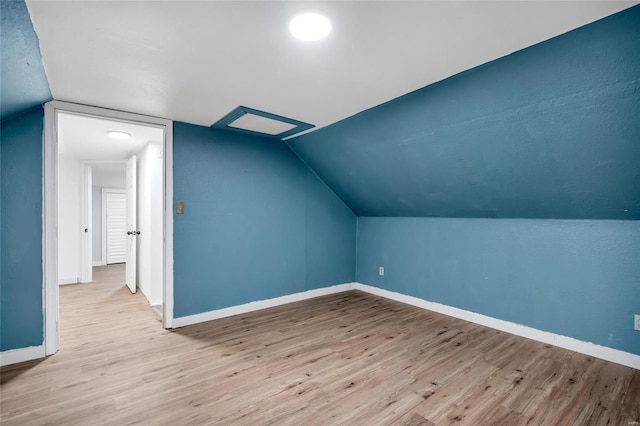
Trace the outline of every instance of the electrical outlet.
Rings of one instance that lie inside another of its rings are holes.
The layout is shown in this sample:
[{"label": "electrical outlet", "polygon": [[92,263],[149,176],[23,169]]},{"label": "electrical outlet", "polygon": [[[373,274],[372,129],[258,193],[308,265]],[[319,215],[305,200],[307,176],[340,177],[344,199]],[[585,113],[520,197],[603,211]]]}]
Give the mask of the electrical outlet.
[{"label": "electrical outlet", "polygon": [[635,314],[634,317],[634,330],[640,331],[640,316],[639,314]]},{"label": "electrical outlet", "polygon": [[379,274],[380,276],[384,276],[384,267],[380,266],[379,269]]}]

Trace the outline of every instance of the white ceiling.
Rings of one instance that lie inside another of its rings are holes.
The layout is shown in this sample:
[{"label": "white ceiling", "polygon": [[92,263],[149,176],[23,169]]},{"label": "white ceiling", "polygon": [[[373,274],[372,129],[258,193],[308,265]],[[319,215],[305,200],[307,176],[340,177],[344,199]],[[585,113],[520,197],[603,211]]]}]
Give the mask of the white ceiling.
[{"label": "white ceiling", "polygon": [[[547,39],[634,5],[639,2],[592,1],[576,2],[499,2],[479,1],[457,2],[268,2],[147,1],[142,2],[95,1],[77,2],[27,0],[27,4],[37,33],[53,98],[173,119],[209,126],[240,105],[304,121],[322,127],[419,88]],[[322,11],[332,20],[333,30],[327,39],[314,43],[293,39],[288,32],[288,22],[295,13],[311,9]]]},{"label": "white ceiling", "polygon": [[[97,160],[101,161],[110,160],[124,160],[139,152],[150,142],[159,143],[163,141],[163,130],[158,128],[77,115],[66,113],[58,113],[58,154],[63,158],[82,160]],[[127,132],[132,136],[130,140],[119,140],[110,138],[106,133],[111,130]]]}]

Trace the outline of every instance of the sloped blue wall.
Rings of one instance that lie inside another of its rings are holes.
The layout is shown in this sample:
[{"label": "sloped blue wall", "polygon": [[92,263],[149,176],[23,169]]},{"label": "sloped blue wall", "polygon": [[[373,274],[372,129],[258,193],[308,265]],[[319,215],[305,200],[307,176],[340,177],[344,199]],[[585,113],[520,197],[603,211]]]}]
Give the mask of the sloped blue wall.
[{"label": "sloped blue wall", "polygon": [[39,345],[43,344],[44,328],[43,305],[42,222],[42,147],[44,110],[40,107],[0,122],[0,172],[1,176],[0,203],[2,209],[0,219],[0,307],[0,351]]},{"label": "sloped blue wall", "polygon": [[180,317],[341,283],[353,282],[355,277],[356,217],[338,198],[286,145],[279,141],[182,123],[174,123],[174,200],[185,202],[185,214],[174,216],[174,316]]},{"label": "sloped blue wall", "polygon": [[[579,29],[455,76],[306,135],[290,140],[289,144],[358,215],[357,281],[378,287],[640,355],[640,336],[633,328],[633,314],[640,313],[640,43],[640,5]],[[385,276],[378,276],[378,266],[385,266]]]},{"label": "sloped blue wall", "polygon": [[42,160],[43,110],[40,105],[51,99],[51,95],[41,58],[38,41],[25,2],[21,0],[9,1],[0,1],[0,121],[0,251],[0,351],[40,345],[44,340],[42,245]]},{"label": "sloped blue wall", "polygon": [[[486,315],[640,355],[640,333],[633,330],[633,314],[640,314],[640,221],[601,221],[505,219],[393,218],[374,218],[360,217],[358,221],[357,281],[404,294]],[[385,276],[378,276],[378,266],[385,266]]]},{"label": "sloped blue wall", "polygon": [[51,94],[43,65],[38,41],[25,2],[21,0],[2,0],[0,6],[0,119],[4,119],[51,100]]},{"label": "sloped blue wall", "polygon": [[640,220],[640,8],[636,6],[591,24],[424,88],[314,132],[288,141],[290,145],[347,204],[359,216],[472,217],[498,218],[623,219]]}]

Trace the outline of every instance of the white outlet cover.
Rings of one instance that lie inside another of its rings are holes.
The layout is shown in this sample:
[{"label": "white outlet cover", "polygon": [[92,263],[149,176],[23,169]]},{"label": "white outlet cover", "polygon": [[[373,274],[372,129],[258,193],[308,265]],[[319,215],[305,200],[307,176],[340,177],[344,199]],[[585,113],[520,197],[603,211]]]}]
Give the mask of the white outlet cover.
[{"label": "white outlet cover", "polygon": [[384,276],[384,267],[380,266],[379,269],[379,274],[380,276]]},{"label": "white outlet cover", "polygon": [[634,330],[640,331],[640,315],[638,314],[634,314]]}]

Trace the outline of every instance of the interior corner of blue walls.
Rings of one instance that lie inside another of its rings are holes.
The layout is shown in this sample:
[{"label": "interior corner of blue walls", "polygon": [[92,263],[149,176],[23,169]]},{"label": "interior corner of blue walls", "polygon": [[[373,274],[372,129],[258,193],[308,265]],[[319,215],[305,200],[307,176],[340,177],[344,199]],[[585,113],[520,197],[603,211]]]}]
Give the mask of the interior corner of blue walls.
[{"label": "interior corner of blue walls", "polygon": [[290,145],[358,216],[596,219],[640,220],[640,119],[640,5],[428,86],[311,133],[289,140]]},{"label": "interior corner of blue walls", "polygon": [[174,127],[174,200],[185,202],[185,214],[174,216],[174,316],[180,317],[352,281],[355,276],[355,216],[308,168],[286,144],[272,139],[219,130],[185,123],[175,122]]},{"label": "interior corner of blue walls", "polygon": [[27,112],[1,122],[0,143],[0,182],[0,205],[2,210],[0,216],[0,301],[0,351],[42,345],[44,336],[43,295],[42,237],[42,148],[44,112],[42,108],[36,108]]},{"label": "interior corner of blue walls", "polygon": [[23,0],[14,0],[8,1],[2,0],[0,4],[0,38],[2,45],[0,52],[0,119],[5,119],[26,110],[49,101],[52,97],[42,61],[38,38],[34,30],[26,4]]},{"label": "interior corner of blue walls", "polygon": [[343,283],[350,283],[355,281],[356,249],[356,233],[357,219],[355,215],[313,171],[307,168],[306,173],[306,189],[307,193],[306,202],[306,265],[307,269],[306,290],[320,288]]}]

